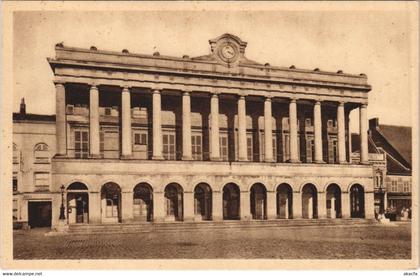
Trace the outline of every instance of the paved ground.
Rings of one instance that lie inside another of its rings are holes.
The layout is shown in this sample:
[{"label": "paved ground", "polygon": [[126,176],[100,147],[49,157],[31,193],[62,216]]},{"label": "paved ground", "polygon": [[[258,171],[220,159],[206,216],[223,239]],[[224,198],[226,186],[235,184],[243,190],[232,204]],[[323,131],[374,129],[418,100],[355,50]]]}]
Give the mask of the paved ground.
[{"label": "paved ground", "polygon": [[369,258],[392,259],[401,259],[410,258],[411,246],[410,240],[411,236],[410,224],[400,224],[396,226],[371,225],[341,226],[320,226],[268,228],[199,230],[192,232],[169,232],[130,234],[123,234],[44,236],[46,229],[35,229],[28,231],[14,231],[14,259],[139,259],[162,258],[262,258],[297,259],[364,259]]}]

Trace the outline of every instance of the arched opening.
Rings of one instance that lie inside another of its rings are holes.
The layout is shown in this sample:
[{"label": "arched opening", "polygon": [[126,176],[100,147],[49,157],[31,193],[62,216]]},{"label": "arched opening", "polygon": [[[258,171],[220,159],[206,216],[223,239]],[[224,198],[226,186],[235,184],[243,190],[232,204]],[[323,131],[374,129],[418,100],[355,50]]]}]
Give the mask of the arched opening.
[{"label": "arched opening", "polygon": [[351,187],[350,192],[350,208],[351,218],[364,218],[365,216],[364,203],[364,188],[359,184],[355,184]]},{"label": "arched opening", "polygon": [[101,204],[102,222],[106,223],[110,223],[121,222],[121,190],[118,184],[110,182],[103,185],[101,191]]},{"label": "arched opening", "polygon": [[260,183],[257,183],[253,185],[252,184],[250,196],[251,210],[252,218],[255,219],[259,220],[263,220],[267,219],[266,211],[267,205],[267,193],[266,189],[264,185]]},{"label": "arched opening", "polygon": [[276,191],[277,213],[277,218],[284,219],[289,219],[293,218],[293,191],[290,185],[283,183],[278,186]]},{"label": "arched opening", "polygon": [[305,218],[311,219],[313,218],[317,218],[318,213],[317,212],[317,191],[316,187],[312,184],[305,184],[305,185],[302,190],[302,217]]},{"label": "arched opening", "polygon": [[147,183],[139,183],[134,187],[133,194],[133,214],[134,220],[139,221],[153,221],[153,190],[151,186]]},{"label": "arched opening", "polygon": [[175,183],[171,183],[166,186],[164,191],[165,197],[165,204],[166,216],[165,220],[168,221],[182,221],[183,219],[183,190],[181,186],[179,184]]},{"label": "arched opening", "polygon": [[69,224],[82,223],[89,223],[89,196],[88,189],[86,185],[80,182],[74,182],[67,187],[67,209],[66,207],[67,213],[67,219]]},{"label": "arched opening", "polygon": [[212,190],[211,188],[208,184],[204,183],[200,183],[195,187],[194,192],[194,208],[195,220],[211,220],[212,218]]},{"label": "arched opening", "polygon": [[238,186],[234,183],[229,183],[224,186],[223,191],[223,219],[226,220],[239,220],[240,218],[240,190]]},{"label": "arched opening", "polygon": [[333,219],[337,218],[341,218],[342,214],[341,213],[341,191],[340,187],[336,184],[331,184],[327,187],[326,194],[326,202],[327,218],[331,218]]}]

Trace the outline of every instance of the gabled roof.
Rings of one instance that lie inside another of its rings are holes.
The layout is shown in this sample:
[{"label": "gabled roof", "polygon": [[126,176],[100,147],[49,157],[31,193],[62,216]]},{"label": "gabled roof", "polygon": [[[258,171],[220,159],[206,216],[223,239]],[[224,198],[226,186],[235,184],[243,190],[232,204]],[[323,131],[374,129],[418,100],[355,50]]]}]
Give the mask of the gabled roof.
[{"label": "gabled roof", "polygon": [[406,161],[412,166],[412,152],[411,127],[398,126],[384,125],[379,125],[379,131],[382,135],[398,152],[404,159]]}]

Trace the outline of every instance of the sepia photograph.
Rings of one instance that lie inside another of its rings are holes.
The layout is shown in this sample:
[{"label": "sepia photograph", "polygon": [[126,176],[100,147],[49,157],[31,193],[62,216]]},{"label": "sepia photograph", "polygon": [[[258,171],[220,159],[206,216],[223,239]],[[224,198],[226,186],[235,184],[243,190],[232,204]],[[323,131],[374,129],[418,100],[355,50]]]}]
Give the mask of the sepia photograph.
[{"label": "sepia photograph", "polygon": [[2,266],[15,268],[61,268],[75,266],[86,268],[198,268],[257,269],[312,268],[418,269],[418,2],[410,2],[238,2],[106,3],[26,2],[3,3],[3,25],[2,140],[2,206],[1,210]]}]

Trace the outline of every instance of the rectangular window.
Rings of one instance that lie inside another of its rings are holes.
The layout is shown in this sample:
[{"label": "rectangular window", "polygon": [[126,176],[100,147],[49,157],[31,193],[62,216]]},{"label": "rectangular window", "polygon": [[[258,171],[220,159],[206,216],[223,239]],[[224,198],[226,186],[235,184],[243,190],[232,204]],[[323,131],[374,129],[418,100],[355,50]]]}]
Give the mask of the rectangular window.
[{"label": "rectangular window", "polygon": [[221,133],[219,137],[219,138],[220,156],[223,161],[227,161],[228,159],[228,138],[227,133]]},{"label": "rectangular window", "polygon": [[306,162],[308,163],[312,163],[314,158],[314,138],[312,137],[307,137],[306,144]]},{"label": "rectangular window", "polygon": [[193,133],[191,137],[192,141],[192,156],[194,160],[202,160],[202,135],[198,133],[194,134]]},{"label": "rectangular window", "polygon": [[252,134],[247,134],[247,157],[248,161],[253,161],[253,143]]},{"label": "rectangular window", "polygon": [[306,118],[305,121],[305,126],[307,127],[311,127],[312,126],[312,122],[311,118]]},{"label": "rectangular window", "polygon": [[100,154],[101,158],[104,158],[104,131],[100,131]]},{"label": "rectangular window", "polygon": [[289,160],[290,160],[290,138],[289,134],[284,134],[284,137],[283,142],[284,140],[283,147],[283,153],[284,159],[283,161],[285,162]]},{"label": "rectangular window", "polygon": [[163,134],[163,157],[167,160],[174,160],[176,159],[175,140],[175,134],[173,133],[165,133],[167,134]]},{"label": "rectangular window", "polygon": [[396,180],[392,180],[391,185],[391,192],[397,192],[397,181]]},{"label": "rectangular window", "polygon": [[409,183],[410,185],[409,181],[404,181],[403,184],[403,192],[410,192],[410,187]]},{"label": "rectangular window", "polygon": [[134,137],[133,141],[134,145],[147,145],[147,131],[145,130],[143,131],[138,131],[134,132]]},{"label": "rectangular window", "polygon": [[[265,157],[265,136],[263,132],[262,132],[260,136],[260,160],[261,162],[264,161]],[[273,133],[272,140],[273,159],[273,160],[277,160],[277,150],[276,137],[275,133]]]},{"label": "rectangular window", "polygon": [[13,187],[13,193],[19,192],[18,191],[18,181],[16,177],[13,177],[13,185],[12,183]]},{"label": "rectangular window", "polygon": [[13,221],[19,220],[18,219],[18,200],[13,200]]},{"label": "rectangular window", "polygon": [[48,191],[49,189],[49,177],[50,177],[49,173],[45,172],[35,172],[34,175],[34,179],[35,187],[36,191]]},{"label": "rectangular window", "polygon": [[75,140],[74,138],[75,144],[75,158],[88,158],[89,150],[89,142],[88,131],[84,130],[78,130],[74,132],[75,136]]}]

